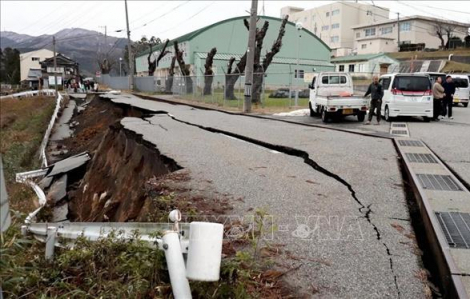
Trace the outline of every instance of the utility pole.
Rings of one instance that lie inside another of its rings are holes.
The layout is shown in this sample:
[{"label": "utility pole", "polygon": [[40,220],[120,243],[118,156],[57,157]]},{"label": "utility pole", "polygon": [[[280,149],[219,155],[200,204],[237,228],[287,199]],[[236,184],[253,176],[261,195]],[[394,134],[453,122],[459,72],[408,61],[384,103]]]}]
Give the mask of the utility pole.
[{"label": "utility pole", "polygon": [[58,95],[57,72],[57,68],[56,51],[56,40],[54,35],[53,38],[53,54],[54,72],[54,76],[55,80],[54,81],[56,96]]},{"label": "utility pole", "polygon": [[133,90],[134,86],[134,66],[132,50],[131,43],[130,35],[129,22],[127,0],[123,0],[125,1],[126,22],[127,29],[128,47],[128,56],[129,62],[128,60],[129,66],[129,84],[130,90]]},{"label": "utility pole", "polygon": [[244,104],[244,112],[247,113],[251,112],[252,94],[253,75],[254,63],[256,36],[257,9],[258,5],[258,0],[252,0],[252,4],[250,12],[249,38],[248,42],[247,57],[247,61],[245,69],[245,88],[244,95],[245,99]]},{"label": "utility pole", "polygon": [[397,21],[397,29],[398,35],[397,39],[398,43],[398,51],[400,51],[400,14],[398,11],[397,16],[398,16]]}]

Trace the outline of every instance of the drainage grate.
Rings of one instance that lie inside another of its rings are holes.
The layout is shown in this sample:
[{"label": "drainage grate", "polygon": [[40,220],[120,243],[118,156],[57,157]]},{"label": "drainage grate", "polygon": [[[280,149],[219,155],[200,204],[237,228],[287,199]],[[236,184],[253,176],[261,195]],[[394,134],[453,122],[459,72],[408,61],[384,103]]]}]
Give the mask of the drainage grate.
[{"label": "drainage grate", "polygon": [[443,232],[450,247],[459,248],[470,249],[470,214],[466,213],[452,212],[436,212],[436,217],[437,217]]},{"label": "drainage grate", "polygon": [[451,176],[447,175],[442,175],[422,174],[417,174],[423,188],[426,189],[432,190],[453,191],[462,191],[462,190],[459,185],[455,182]]},{"label": "drainage grate", "polygon": [[408,131],[404,130],[392,130],[392,132],[390,133],[397,135],[408,135]]},{"label": "drainage grate", "polygon": [[415,163],[437,163],[437,161],[431,154],[413,153],[406,153],[406,156],[409,161]]},{"label": "drainage grate", "polygon": [[420,141],[414,140],[398,140],[399,145],[404,146],[410,146],[419,147],[423,147],[423,145]]},{"label": "drainage grate", "polygon": [[392,127],[406,127],[406,124],[393,124]]}]

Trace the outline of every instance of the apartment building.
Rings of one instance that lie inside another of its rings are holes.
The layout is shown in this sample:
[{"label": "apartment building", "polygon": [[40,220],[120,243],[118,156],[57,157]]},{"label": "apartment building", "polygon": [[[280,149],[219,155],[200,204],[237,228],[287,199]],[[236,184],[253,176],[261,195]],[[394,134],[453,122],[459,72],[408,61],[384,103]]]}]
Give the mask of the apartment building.
[{"label": "apartment building", "polygon": [[[453,28],[452,36],[461,38],[462,39],[469,34],[469,30],[470,24],[468,24],[433,18],[421,16],[413,16],[409,17],[401,18],[399,23],[397,19],[378,22],[374,24],[367,23],[353,26],[354,36],[354,41],[353,52],[359,55],[364,54],[374,54],[384,52],[394,52],[398,51],[398,31],[400,34],[400,43],[407,44],[425,43],[425,48],[434,49],[438,49],[441,45],[441,41],[435,34],[435,28],[436,24],[440,24],[445,27],[449,26]],[[445,41],[447,41],[447,37],[444,37]]]},{"label": "apartment building", "polygon": [[332,56],[343,56],[351,54],[354,46],[355,41],[354,32],[351,27],[361,24],[371,24],[383,21],[389,19],[389,9],[365,4],[349,2],[336,2],[311,9],[298,8],[289,6],[281,9],[281,18],[289,14],[289,20],[295,23],[300,22],[302,26],[313,33],[324,41],[332,50]]},{"label": "apartment building", "polygon": [[28,79],[28,75],[30,72],[30,70],[40,70],[41,68],[40,62],[48,58],[53,57],[53,51],[46,49],[41,49],[39,50],[33,51],[20,54],[20,77],[21,77],[20,81],[24,81],[24,80]]}]

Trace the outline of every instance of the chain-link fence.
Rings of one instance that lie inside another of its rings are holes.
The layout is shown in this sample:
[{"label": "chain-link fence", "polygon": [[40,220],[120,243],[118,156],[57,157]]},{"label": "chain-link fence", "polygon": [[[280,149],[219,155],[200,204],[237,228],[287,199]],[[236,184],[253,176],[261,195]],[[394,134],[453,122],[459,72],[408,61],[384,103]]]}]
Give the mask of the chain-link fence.
[{"label": "chain-link fence", "polygon": [[[157,95],[172,95],[174,100],[181,100],[192,101],[235,109],[243,110],[245,77],[239,74],[218,74],[210,76],[199,75],[193,76],[182,76],[178,75],[162,77],[152,76],[141,77],[137,76],[134,79],[134,87],[136,91]],[[264,109],[272,111],[279,111],[308,108],[310,92],[308,86],[312,81],[314,74],[301,73],[300,78],[296,78],[296,73],[255,73],[252,94],[254,109]],[[363,94],[370,83],[374,74],[368,73],[350,73],[353,81],[355,94]],[[106,77],[101,80],[111,88],[120,89],[127,89],[128,77]]]}]

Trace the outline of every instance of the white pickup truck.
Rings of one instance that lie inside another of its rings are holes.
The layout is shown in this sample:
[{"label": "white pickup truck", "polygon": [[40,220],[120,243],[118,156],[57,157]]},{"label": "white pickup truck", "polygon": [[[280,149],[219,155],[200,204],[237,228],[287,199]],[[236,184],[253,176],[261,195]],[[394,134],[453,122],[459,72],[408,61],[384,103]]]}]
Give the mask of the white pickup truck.
[{"label": "white pickup truck", "polygon": [[364,121],[368,107],[368,100],[359,96],[353,96],[353,83],[349,74],[341,72],[325,72],[314,75],[311,85],[309,83],[310,93],[309,107],[310,109],[310,116],[321,115],[323,122],[327,122],[334,117],[341,117],[349,115],[356,115],[360,122]]}]

